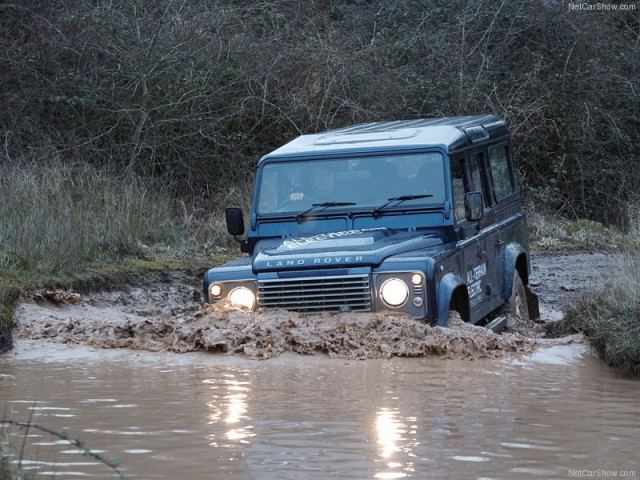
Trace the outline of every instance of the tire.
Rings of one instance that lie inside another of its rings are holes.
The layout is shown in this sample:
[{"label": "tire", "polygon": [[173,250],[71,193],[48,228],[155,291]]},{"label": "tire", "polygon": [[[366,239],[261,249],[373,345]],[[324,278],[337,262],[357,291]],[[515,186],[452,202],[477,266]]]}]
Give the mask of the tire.
[{"label": "tire", "polygon": [[517,270],[514,275],[511,295],[506,305],[505,312],[510,319],[509,323],[513,323],[515,325],[521,325],[529,322],[530,319],[527,300],[526,291],[523,283]]}]

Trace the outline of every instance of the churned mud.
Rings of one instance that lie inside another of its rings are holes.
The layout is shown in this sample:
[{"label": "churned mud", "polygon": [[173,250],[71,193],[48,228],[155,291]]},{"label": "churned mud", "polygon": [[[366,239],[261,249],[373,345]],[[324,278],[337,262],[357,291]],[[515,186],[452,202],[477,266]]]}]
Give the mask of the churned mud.
[{"label": "churned mud", "polygon": [[448,328],[432,327],[405,317],[386,314],[299,314],[292,312],[270,310],[251,314],[222,305],[202,305],[200,293],[200,278],[177,273],[151,275],[125,290],[99,292],[86,295],[64,291],[35,291],[25,297],[15,312],[16,336],[20,338],[52,340],[58,342],[86,344],[102,348],[126,348],[143,350],[180,352],[207,351],[241,355],[250,358],[267,359],[288,351],[308,355],[322,353],[337,358],[360,359],[434,354],[449,357],[469,359],[531,353],[536,347],[581,342],[583,338],[576,336],[550,340],[542,338],[541,322],[556,319],[573,294],[588,286],[590,279],[601,281],[603,268],[611,262],[605,254],[538,254],[533,258],[534,272],[531,278],[532,290],[540,296],[541,321],[515,326],[500,334],[462,322],[459,318],[451,317]]}]

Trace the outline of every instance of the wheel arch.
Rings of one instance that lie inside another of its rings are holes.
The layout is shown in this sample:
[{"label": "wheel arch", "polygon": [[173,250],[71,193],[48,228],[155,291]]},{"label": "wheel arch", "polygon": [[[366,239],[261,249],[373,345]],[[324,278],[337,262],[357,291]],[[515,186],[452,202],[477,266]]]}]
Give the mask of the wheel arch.
[{"label": "wheel arch", "polygon": [[506,247],[505,252],[504,276],[503,280],[505,288],[504,289],[504,298],[507,299],[511,296],[513,284],[513,277],[515,273],[518,273],[524,285],[527,286],[529,283],[530,263],[528,253],[522,245],[515,243],[511,243]]},{"label": "wheel arch", "polygon": [[462,319],[467,323],[470,318],[470,312],[468,292],[467,287],[463,279],[458,274],[452,273],[448,273],[439,281],[437,300],[438,298],[438,314],[436,322],[437,326],[447,326],[448,318],[450,309],[458,311]]}]

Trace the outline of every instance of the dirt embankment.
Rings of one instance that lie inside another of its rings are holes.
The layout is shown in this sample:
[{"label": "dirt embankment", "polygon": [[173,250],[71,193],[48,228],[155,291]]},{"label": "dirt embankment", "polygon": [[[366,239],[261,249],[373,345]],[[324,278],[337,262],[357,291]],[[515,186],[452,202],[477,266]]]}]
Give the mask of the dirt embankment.
[{"label": "dirt embankment", "polygon": [[[412,319],[386,314],[355,314],[351,313],[306,315],[283,311],[272,311],[250,314],[223,306],[202,306],[200,298],[200,279],[177,273],[152,275],[125,290],[82,295],[60,291],[37,291],[24,298],[14,314],[17,338],[47,339],[59,342],[87,344],[103,348],[130,348],[143,350],[184,352],[200,350],[222,352],[256,358],[269,358],[288,351],[303,354],[327,353],[332,357],[361,359],[434,354],[452,357],[474,358],[531,352],[536,346],[581,341],[580,336],[552,340],[542,338],[541,323],[534,323],[498,335],[481,327],[472,326],[452,317],[449,328],[431,327]],[[540,296],[542,322],[561,318],[563,302],[570,302],[580,291],[601,281],[603,271],[611,261],[605,254],[544,254],[533,256],[534,273],[531,278],[532,290]]]}]

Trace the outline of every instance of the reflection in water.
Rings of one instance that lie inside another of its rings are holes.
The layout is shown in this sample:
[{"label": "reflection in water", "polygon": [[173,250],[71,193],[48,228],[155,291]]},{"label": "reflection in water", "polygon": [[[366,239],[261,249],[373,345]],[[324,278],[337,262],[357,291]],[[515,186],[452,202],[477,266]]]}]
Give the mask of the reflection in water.
[{"label": "reflection in water", "polygon": [[414,472],[414,465],[412,460],[405,460],[405,457],[411,458],[416,456],[412,453],[412,447],[420,444],[415,439],[416,432],[415,417],[402,418],[399,410],[384,407],[377,410],[376,415],[375,425],[381,460],[385,468],[375,474],[375,478],[386,479],[404,478]]},{"label": "reflection in water", "polygon": [[[211,411],[208,416],[208,425],[228,424],[228,428],[224,429],[222,434],[225,439],[233,443],[249,444],[248,439],[254,436],[252,425],[242,425],[251,419],[247,416],[247,399],[250,388],[250,382],[236,379],[236,374],[228,373],[219,378],[202,380],[202,384],[209,385],[212,392],[211,399],[207,404]],[[224,446],[232,446],[219,440],[220,434],[213,433],[208,435],[212,447]],[[250,372],[240,372],[245,376]]]},{"label": "reflection in water", "polygon": [[404,426],[398,419],[398,412],[387,408],[382,408],[377,411],[375,424],[376,426],[377,439],[380,449],[380,455],[387,468],[380,472],[376,473],[375,477],[384,479],[402,478],[408,476],[404,472],[389,470],[387,469],[397,469],[403,465],[397,462],[392,461],[395,453],[400,451],[400,445],[404,440],[403,434],[406,433]]},{"label": "reflection in water", "polygon": [[[640,398],[637,394],[640,381],[621,376],[590,357],[574,355],[566,364],[540,361],[541,355],[517,360],[443,361],[434,357],[357,362],[336,361],[319,358],[293,357],[260,362],[240,362],[214,356],[156,356],[147,353],[88,351],[84,361],[60,359],[43,369],[40,356],[31,361],[15,354],[0,359],[0,408],[19,421],[36,414],[35,421],[57,431],[66,430],[108,459],[119,458],[128,478],[151,480],[183,478],[244,480],[409,479],[494,478],[509,479],[566,478],[570,470],[637,470],[637,452],[640,447]],[[49,436],[32,436],[28,438],[31,449],[25,452],[25,465],[33,472],[48,472],[33,478],[114,478],[104,465],[95,465],[78,451]],[[11,443],[19,446],[25,431],[12,431]]]}]

